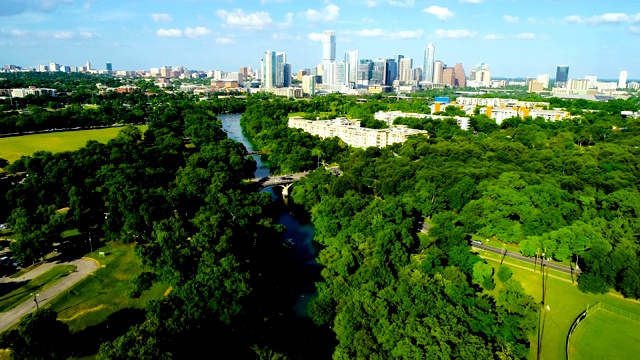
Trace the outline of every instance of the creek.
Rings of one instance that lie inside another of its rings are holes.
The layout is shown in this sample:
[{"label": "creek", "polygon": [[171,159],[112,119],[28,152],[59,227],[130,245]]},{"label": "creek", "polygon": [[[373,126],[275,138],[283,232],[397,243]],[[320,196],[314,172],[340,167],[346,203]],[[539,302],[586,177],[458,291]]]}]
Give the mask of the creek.
[{"label": "creek", "polygon": [[[301,279],[305,280],[297,300],[292,309],[297,317],[308,317],[307,304],[316,294],[314,281],[320,281],[320,266],[315,260],[317,251],[313,244],[313,238],[315,231],[313,224],[292,213],[292,207],[283,201],[281,190],[277,185],[265,188],[261,191],[270,193],[278,211],[277,218],[278,224],[283,224],[286,228],[281,241],[288,243],[292,250],[292,255]],[[241,114],[221,114],[216,116],[222,123],[222,128],[229,138],[242,143],[248,151],[256,151],[255,146],[243,132],[240,122]],[[254,174],[256,178],[270,176],[270,170],[267,162],[263,161],[260,155],[251,154],[257,165],[257,169]]]}]

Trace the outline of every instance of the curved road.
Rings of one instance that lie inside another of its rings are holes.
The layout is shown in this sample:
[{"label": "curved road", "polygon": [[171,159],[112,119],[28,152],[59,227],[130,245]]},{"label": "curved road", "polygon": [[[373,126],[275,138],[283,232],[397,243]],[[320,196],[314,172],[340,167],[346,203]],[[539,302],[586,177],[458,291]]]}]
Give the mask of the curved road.
[{"label": "curved road", "polygon": [[[75,271],[59,280],[40,293],[38,297],[38,302],[39,306],[44,305],[60,293],[72,286],[87,276],[99,266],[95,261],[86,259],[77,259],[69,262],[59,263],[61,265],[74,265],[78,268]],[[21,317],[37,309],[32,297],[9,311],[0,313],[0,333],[19,321]],[[48,263],[42,265],[24,275],[24,280],[28,280],[44,272],[57,263]],[[2,283],[13,281],[23,281],[23,277],[15,279],[2,279]]]}]

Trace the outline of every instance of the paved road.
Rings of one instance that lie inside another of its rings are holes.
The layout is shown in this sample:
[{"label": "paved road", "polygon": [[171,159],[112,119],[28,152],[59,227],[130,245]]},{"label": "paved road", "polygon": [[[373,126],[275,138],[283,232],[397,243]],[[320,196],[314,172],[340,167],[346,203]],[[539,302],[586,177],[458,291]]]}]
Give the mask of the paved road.
[{"label": "paved road", "polygon": [[[569,274],[580,272],[579,270],[573,270],[568,266],[559,264],[549,261],[545,261],[545,265],[551,269],[563,272]],[[522,255],[518,253],[508,251],[505,257],[508,257],[527,262],[533,264],[535,263],[535,259],[528,257]],[[472,247],[476,249],[480,249],[492,252],[498,254],[502,255],[504,249],[492,247],[481,244],[472,243]],[[537,265],[540,265],[539,260]]]},{"label": "paved road", "polygon": [[[62,278],[39,294],[38,299],[39,306],[44,305],[60,293],[72,286],[99,267],[95,261],[84,259],[78,259],[69,262],[59,263],[62,265],[74,265],[77,267],[76,271]],[[14,308],[6,312],[0,313],[0,333],[14,324],[23,316],[35,310],[36,305],[32,298]],[[30,274],[37,271],[41,274],[56,264],[52,264],[47,268],[47,264],[43,264],[25,275],[25,280],[36,276]],[[9,279],[15,281],[23,281],[22,277],[15,279]],[[9,282],[6,278],[3,282]],[[44,267],[44,270],[39,270]]]}]

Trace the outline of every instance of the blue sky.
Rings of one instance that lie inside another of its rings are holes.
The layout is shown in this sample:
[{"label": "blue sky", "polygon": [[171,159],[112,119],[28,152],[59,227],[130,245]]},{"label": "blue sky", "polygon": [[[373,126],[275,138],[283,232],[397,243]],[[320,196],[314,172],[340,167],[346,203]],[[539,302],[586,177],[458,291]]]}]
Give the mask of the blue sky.
[{"label": "blue sky", "polygon": [[600,78],[617,78],[620,69],[628,70],[630,79],[640,78],[640,0],[428,0],[307,0],[145,0],[1,0],[0,5],[0,64],[14,64],[27,67],[53,62],[68,65],[82,65],[89,59],[94,68],[104,68],[107,61],[113,62],[114,69],[137,70],[166,65],[175,66],[181,65],[191,69],[237,71],[240,66],[258,67],[263,50],[285,51],[293,71],[320,63],[322,50],[318,35],[324,30],[336,30],[338,60],[342,58],[345,51],[359,49],[361,58],[389,58],[398,53],[414,59],[414,66],[422,65],[424,43],[433,42],[436,48],[435,58],[451,66],[460,61],[467,70],[480,61],[490,64],[493,77],[521,77],[547,73],[554,77],[557,64],[569,64],[571,79],[595,74]]}]

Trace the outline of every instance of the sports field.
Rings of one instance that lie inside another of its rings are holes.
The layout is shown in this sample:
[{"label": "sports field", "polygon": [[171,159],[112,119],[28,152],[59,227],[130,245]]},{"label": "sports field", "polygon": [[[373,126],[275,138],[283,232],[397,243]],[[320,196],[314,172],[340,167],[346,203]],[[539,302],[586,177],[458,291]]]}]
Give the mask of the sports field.
[{"label": "sports field", "polygon": [[[614,294],[591,294],[583,293],[578,290],[577,284],[572,284],[569,274],[563,274],[550,270],[548,281],[545,305],[549,306],[550,310],[546,313],[542,342],[541,359],[564,359],[566,352],[566,336],[571,325],[578,315],[585,310],[587,306],[599,302],[613,306],[632,313],[640,315],[640,302],[623,298]],[[533,272],[533,265],[507,258],[503,264],[507,265],[513,272],[513,278],[521,282],[526,292],[535,298],[535,302],[540,302],[542,295],[542,280],[540,272]],[[484,258],[497,270],[500,257],[496,254],[492,254],[481,250],[480,255]],[[537,359],[537,333],[530,336],[531,347],[528,358]],[[497,287],[489,294],[496,295],[501,285],[496,275],[495,280]],[[622,333],[619,337],[625,336]]]},{"label": "sports field", "polygon": [[[99,142],[104,143],[115,137],[122,127],[110,128],[49,133],[37,134],[0,138],[0,157],[12,162],[24,155],[30,155],[37,151],[45,150],[53,153],[76,150],[84,146],[88,140],[95,140]],[[148,126],[138,126],[144,132]]]},{"label": "sports field", "polygon": [[605,310],[600,309],[589,314],[583,322],[579,324],[572,335],[569,350],[569,355],[571,360],[603,359],[631,359],[636,358],[640,352],[640,324],[624,317]]}]

